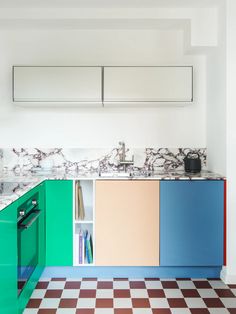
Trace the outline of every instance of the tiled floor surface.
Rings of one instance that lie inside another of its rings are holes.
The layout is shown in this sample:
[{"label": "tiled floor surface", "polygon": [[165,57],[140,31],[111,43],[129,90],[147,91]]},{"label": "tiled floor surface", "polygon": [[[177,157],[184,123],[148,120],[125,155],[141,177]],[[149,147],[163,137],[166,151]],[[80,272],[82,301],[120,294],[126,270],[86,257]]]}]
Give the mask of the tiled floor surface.
[{"label": "tiled floor surface", "polygon": [[219,279],[161,279],[156,278],[134,279],[117,278],[111,279],[84,278],[82,279],[55,278],[41,279],[33,293],[24,314],[33,314],[37,313],[42,314],[73,314],[133,314],[183,314],[187,313],[200,314],[212,313],[213,314],[222,314],[227,313],[236,314],[236,285],[226,285]]}]

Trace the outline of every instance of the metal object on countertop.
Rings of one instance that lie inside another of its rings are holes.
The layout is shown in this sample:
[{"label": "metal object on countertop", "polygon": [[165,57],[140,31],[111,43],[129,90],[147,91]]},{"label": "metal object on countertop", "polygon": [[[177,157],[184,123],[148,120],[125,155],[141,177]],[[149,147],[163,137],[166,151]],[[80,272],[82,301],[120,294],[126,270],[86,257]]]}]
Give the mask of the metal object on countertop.
[{"label": "metal object on countertop", "polygon": [[119,165],[123,166],[124,171],[126,172],[128,166],[130,166],[134,164],[134,155],[132,155],[132,160],[126,160],[126,151],[125,142],[120,141],[119,144],[121,146],[120,150],[121,152],[119,154]]}]

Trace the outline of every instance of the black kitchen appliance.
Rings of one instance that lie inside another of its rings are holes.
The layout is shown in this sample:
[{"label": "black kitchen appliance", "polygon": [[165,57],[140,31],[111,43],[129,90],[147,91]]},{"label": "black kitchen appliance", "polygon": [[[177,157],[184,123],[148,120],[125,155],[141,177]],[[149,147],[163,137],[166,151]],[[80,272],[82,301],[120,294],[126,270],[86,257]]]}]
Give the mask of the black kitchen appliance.
[{"label": "black kitchen appliance", "polygon": [[17,218],[18,222],[17,224],[18,228],[18,296],[21,292],[28,281],[38,264],[39,252],[39,217],[41,213],[40,209],[38,207],[38,193],[36,193],[23,204],[18,208],[18,214]]},{"label": "black kitchen appliance", "polygon": [[185,158],[184,159],[185,172],[196,173],[200,172],[201,170],[201,160],[199,154],[196,152],[189,152]]}]

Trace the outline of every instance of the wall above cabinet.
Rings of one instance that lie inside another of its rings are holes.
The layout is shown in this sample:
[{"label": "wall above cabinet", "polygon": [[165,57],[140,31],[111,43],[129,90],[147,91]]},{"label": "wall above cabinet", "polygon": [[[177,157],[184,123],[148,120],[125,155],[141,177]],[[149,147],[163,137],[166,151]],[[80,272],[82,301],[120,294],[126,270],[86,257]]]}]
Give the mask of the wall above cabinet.
[{"label": "wall above cabinet", "polygon": [[13,66],[13,102],[18,105],[23,106],[32,106],[57,107],[62,106],[69,107],[73,106],[84,107],[90,106],[97,107],[147,107],[163,105],[182,106],[193,102],[193,66]]}]

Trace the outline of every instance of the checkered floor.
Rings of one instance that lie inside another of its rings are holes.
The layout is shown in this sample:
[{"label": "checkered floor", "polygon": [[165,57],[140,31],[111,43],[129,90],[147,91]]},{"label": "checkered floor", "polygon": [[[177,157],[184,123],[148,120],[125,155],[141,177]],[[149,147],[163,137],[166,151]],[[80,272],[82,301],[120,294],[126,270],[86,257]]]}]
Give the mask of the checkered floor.
[{"label": "checkered floor", "polygon": [[225,285],[220,279],[163,279],[153,278],[137,279],[119,278],[109,279],[85,278],[81,279],[51,278],[49,279],[41,279],[33,293],[24,314],[52,314],[56,313],[61,314],[112,314],[110,313],[119,314],[183,314],[187,313],[200,314],[210,313],[215,314],[222,314],[227,313],[236,314],[236,285]]}]

